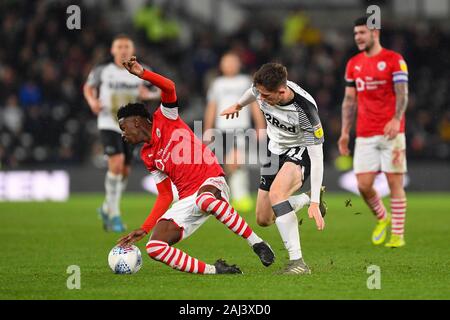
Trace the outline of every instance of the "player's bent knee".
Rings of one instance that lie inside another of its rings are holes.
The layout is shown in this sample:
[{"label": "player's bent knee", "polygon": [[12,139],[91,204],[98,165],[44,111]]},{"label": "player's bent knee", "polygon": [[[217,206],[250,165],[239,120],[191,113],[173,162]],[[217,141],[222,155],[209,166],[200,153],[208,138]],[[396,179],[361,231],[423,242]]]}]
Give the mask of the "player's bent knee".
[{"label": "player's bent knee", "polygon": [[371,192],[372,188],[373,190],[373,185],[371,183],[365,182],[360,182],[359,180],[358,185],[358,191],[359,189],[360,193],[365,194]]},{"label": "player's bent knee", "polygon": [[170,245],[166,242],[157,240],[149,240],[149,241],[146,246],[146,249],[148,254],[151,258],[155,260],[159,260],[158,257],[166,251],[169,246]]},{"label": "player's bent knee", "polygon": [[117,175],[119,174],[123,174],[124,168],[125,167],[124,162],[124,155],[122,154],[118,154],[110,157],[108,163],[109,171]]},{"label": "player's bent knee", "polygon": [[155,227],[151,236],[150,241],[157,241],[166,243],[169,245],[175,244],[181,240],[183,230],[175,223],[171,220],[160,220]]},{"label": "player's bent knee", "polygon": [[267,227],[273,224],[273,219],[270,219],[261,217],[257,217],[256,221],[259,226],[263,227]]},{"label": "player's bent knee", "polygon": [[269,193],[269,198],[272,206],[286,200],[289,197],[283,193],[276,190],[270,190]]},{"label": "player's bent knee", "polygon": [[206,212],[204,213],[208,213],[212,212],[210,207],[211,203],[217,200],[215,196],[212,192],[200,192],[196,198],[195,203],[197,208],[201,211]]}]

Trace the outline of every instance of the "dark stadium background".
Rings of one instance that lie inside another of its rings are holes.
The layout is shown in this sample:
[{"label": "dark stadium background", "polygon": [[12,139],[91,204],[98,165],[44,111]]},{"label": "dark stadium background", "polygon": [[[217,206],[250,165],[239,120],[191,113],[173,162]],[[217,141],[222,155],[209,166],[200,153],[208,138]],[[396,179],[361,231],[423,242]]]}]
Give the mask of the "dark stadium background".
[{"label": "dark stadium background", "polygon": [[[338,155],[336,143],[340,130],[340,107],[343,95],[343,75],[346,62],[355,51],[352,35],[352,20],[364,13],[370,2],[358,0],[335,1],[331,0],[319,1],[208,0],[126,1],[19,1],[3,0],[0,5],[0,140],[1,190],[5,190],[8,183],[19,183],[9,172],[28,171],[22,179],[38,179],[29,172],[65,170],[72,192],[102,191],[105,164],[95,119],[83,97],[82,86],[91,67],[108,59],[110,42],[115,33],[125,32],[135,39],[138,57],[157,71],[167,75],[175,80],[183,109],[182,116],[189,124],[202,119],[207,86],[212,77],[217,74],[217,63],[221,54],[230,49],[238,52],[244,63],[244,71],[252,73],[264,62],[276,60],[287,65],[291,80],[298,82],[316,98],[326,135],[325,150],[326,164],[325,183],[330,190],[339,190],[337,182],[340,173],[334,162]],[[373,1],[381,7],[382,29],[382,44],[403,54],[408,63],[410,75],[410,97],[407,113],[407,151],[410,181],[409,190],[427,191],[450,190],[450,64],[449,3],[445,0],[424,0],[406,1]],[[66,8],[77,3],[81,9],[81,30],[68,30]],[[135,161],[135,170],[131,176],[129,191],[142,191],[141,180],[146,173],[139,161]],[[257,186],[258,168],[253,166],[253,188]],[[289,32],[295,34],[287,42],[283,40]],[[4,191],[0,199],[9,197]]]}]

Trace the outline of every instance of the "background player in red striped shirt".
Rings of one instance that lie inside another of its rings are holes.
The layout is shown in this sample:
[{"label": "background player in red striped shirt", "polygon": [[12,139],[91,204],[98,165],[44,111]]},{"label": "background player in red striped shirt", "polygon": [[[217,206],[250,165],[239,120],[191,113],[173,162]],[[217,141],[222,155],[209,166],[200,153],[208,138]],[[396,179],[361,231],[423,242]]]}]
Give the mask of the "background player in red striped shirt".
[{"label": "background player in red striped shirt", "polygon": [[[356,19],[354,27],[354,37],[357,47],[361,52],[350,59],[346,68],[346,84],[345,95],[342,105],[342,124],[341,135],[338,143],[340,154],[349,155],[349,135],[355,113],[357,109],[356,132],[356,139],[354,157],[354,168],[357,178],[359,191],[367,204],[379,220],[372,234],[372,242],[376,245],[382,244],[385,240],[388,226],[392,222],[392,232],[390,241],[385,245],[389,247],[400,247],[405,245],[403,234],[406,210],[406,196],[403,184],[404,174],[406,170],[405,143],[405,120],[404,113],[407,107],[408,99],[408,72],[406,63],[401,55],[393,51],[383,48],[380,43],[380,30],[367,28],[367,17]],[[375,177],[380,172],[385,172],[391,193],[391,203],[392,219],[387,213],[380,196],[373,187]]]},{"label": "background player in red striped shirt", "polygon": [[[156,73],[146,70],[133,58],[123,63],[128,71],[160,88],[161,92],[161,105],[151,117],[143,105],[138,103],[127,105],[118,110],[119,125],[127,142],[133,144],[144,143],[141,153],[141,158],[157,183],[158,195],[156,202],[150,214],[142,226],[119,240],[120,245],[127,246],[141,239],[153,229],[153,233],[146,247],[150,257],[180,271],[204,274],[229,273],[242,273],[238,267],[227,265],[223,260],[219,260],[213,265],[207,264],[172,246],[192,234],[212,215],[236,234],[246,239],[264,265],[268,266],[274,262],[274,253],[266,243],[253,232],[246,222],[229,203],[229,189],[224,178],[224,173],[215,156],[194,134],[184,121],[178,116],[178,106],[175,85],[172,81]],[[180,199],[171,206],[173,199],[171,181],[176,186]]]}]

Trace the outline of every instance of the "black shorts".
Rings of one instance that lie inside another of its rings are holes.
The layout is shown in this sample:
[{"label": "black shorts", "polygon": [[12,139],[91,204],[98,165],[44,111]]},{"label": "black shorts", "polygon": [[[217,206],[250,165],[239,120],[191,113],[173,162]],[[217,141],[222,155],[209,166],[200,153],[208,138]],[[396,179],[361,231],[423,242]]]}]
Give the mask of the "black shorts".
[{"label": "black shorts", "polygon": [[125,142],[121,134],[115,131],[111,130],[100,130],[100,138],[104,148],[104,153],[108,156],[112,156],[118,154],[125,154],[125,164],[130,165],[133,157],[133,146]]},{"label": "black shorts", "polygon": [[269,154],[269,162],[265,164],[261,167],[261,172],[259,189],[266,191],[269,191],[272,184],[275,178],[279,171],[286,162],[291,162],[297,165],[301,166],[302,172],[302,178],[304,182],[309,177],[310,173],[310,158],[306,147],[295,147],[290,149],[284,153],[280,155],[272,154],[274,153]]}]

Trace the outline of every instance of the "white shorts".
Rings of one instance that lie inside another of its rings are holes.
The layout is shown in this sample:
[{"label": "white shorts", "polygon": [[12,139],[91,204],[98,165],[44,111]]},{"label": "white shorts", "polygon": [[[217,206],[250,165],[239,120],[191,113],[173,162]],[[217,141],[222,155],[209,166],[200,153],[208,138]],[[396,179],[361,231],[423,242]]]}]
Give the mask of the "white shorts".
[{"label": "white shorts", "polygon": [[[182,230],[182,236],[180,240],[187,238],[195,232],[211,215],[201,211],[196,205],[196,199],[198,191],[196,193],[188,197],[182,199],[174,203],[171,207],[159,220],[170,220],[177,224]],[[224,177],[212,177],[205,180],[199,189],[206,185],[212,185],[221,191],[221,197],[228,202],[229,198],[230,190]]]},{"label": "white shorts", "polygon": [[393,173],[404,173],[407,171],[406,158],[406,139],[404,133],[400,133],[392,140],[388,140],[385,136],[380,135],[369,137],[360,137],[356,138],[354,157],[354,170],[356,174],[365,173],[376,173],[380,172]]}]

